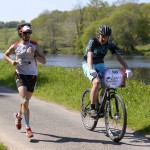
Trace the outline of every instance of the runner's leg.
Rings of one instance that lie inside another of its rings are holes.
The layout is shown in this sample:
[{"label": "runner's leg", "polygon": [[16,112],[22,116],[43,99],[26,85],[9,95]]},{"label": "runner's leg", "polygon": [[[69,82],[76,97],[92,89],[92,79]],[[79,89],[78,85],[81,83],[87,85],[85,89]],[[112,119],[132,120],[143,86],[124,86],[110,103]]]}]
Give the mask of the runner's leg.
[{"label": "runner's leg", "polygon": [[20,86],[18,89],[20,95],[23,99],[23,102],[22,100],[20,107],[20,112],[23,116],[26,126],[29,126],[29,106],[28,108],[29,104],[29,101],[32,95],[32,93],[27,91],[27,88],[24,86]]}]

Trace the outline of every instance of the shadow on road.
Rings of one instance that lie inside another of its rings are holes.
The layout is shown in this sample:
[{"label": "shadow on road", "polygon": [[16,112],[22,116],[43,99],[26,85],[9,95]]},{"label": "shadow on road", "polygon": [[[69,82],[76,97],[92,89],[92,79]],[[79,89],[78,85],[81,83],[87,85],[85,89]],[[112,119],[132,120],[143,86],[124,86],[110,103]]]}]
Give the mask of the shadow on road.
[{"label": "shadow on road", "polygon": [[[112,141],[100,140],[90,139],[82,138],[68,137],[60,136],[44,133],[42,133],[34,132],[34,135],[43,135],[45,136],[54,138],[54,140],[42,139],[34,139],[34,138],[30,140],[31,143],[46,142],[62,143],[71,142],[76,142],[93,143],[100,143],[104,144],[121,145],[125,145],[123,144],[128,145],[134,146],[149,147],[150,145],[150,144],[148,145],[144,143],[150,143],[150,139],[146,138],[145,138],[137,133],[126,133],[125,137],[123,138],[125,139],[129,139],[129,142],[128,143],[124,142],[122,142],[123,140],[117,143]],[[105,130],[98,130],[94,132],[101,133],[105,133]],[[140,143],[140,144],[137,143],[141,142]]]},{"label": "shadow on road", "polygon": [[[150,145],[150,138],[148,138],[144,137],[144,134],[137,132],[126,132],[125,136],[124,137],[122,140],[122,141],[118,142],[120,143],[128,145],[136,146],[149,147]],[[97,129],[93,132],[102,133],[106,136],[108,136],[106,133],[106,132],[105,128],[101,127],[97,128],[95,128]],[[123,139],[127,139],[131,142],[129,143],[121,142],[123,141]],[[149,145],[145,145],[145,143],[149,143]],[[142,144],[137,144],[139,143],[144,143]]]},{"label": "shadow on road", "polygon": [[150,145],[150,138],[147,138],[143,136],[145,135],[138,132],[129,133],[127,132],[125,136],[125,138],[130,140],[130,142],[135,143],[141,142],[142,143],[149,143],[149,147]]},{"label": "shadow on road", "polygon": [[92,139],[85,139],[81,138],[69,137],[60,136],[49,134],[40,133],[34,132],[34,134],[42,135],[52,137],[56,139],[52,140],[48,140],[36,139],[31,139],[30,142],[33,143],[37,143],[42,141],[43,142],[49,142],[60,143],[73,142],[82,143],[80,142],[89,143],[97,143],[108,144],[119,145],[123,143],[115,143],[111,141],[98,140]]}]

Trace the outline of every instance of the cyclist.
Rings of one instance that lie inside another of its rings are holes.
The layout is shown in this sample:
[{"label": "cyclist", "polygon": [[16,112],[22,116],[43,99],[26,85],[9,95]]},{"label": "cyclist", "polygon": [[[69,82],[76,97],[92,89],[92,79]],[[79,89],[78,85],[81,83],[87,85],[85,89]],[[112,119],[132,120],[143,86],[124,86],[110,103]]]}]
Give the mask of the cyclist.
[{"label": "cyclist", "polygon": [[[120,55],[121,55],[120,50],[114,43],[114,42],[110,40],[110,38],[112,31],[110,27],[106,25],[103,25],[99,27],[97,35],[90,39],[87,45],[86,50],[83,57],[82,66],[84,74],[87,76],[92,83],[92,86],[90,94],[91,108],[91,117],[97,117],[97,113],[95,110],[95,104],[98,96],[98,92],[100,81],[98,77],[98,72],[102,74],[104,73],[107,68],[105,66],[104,62],[104,58],[108,51],[109,49],[111,52],[116,58],[125,69],[126,67],[126,70],[127,78],[132,76],[133,73],[126,63],[122,58]],[[103,93],[103,92],[101,93],[102,95]],[[102,90],[104,91],[104,89]]]},{"label": "cyclist", "polygon": [[[27,137],[33,137],[33,134],[29,124],[29,101],[33,94],[37,79],[38,72],[37,65],[37,61],[38,61],[43,64],[46,64],[46,60],[42,50],[38,43],[30,40],[30,36],[32,33],[31,24],[29,23],[21,23],[17,25],[17,29],[19,37],[20,37],[20,41],[15,43],[11,45],[4,55],[4,58],[14,66],[16,67],[16,69],[15,73],[14,73],[19,94],[22,98],[22,102],[20,104],[20,111],[14,114],[16,127],[19,131],[21,128],[21,122],[22,118],[24,119],[26,127],[26,133]],[[16,57],[17,58],[13,59],[9,56],[13,53],[14,53]]]}]

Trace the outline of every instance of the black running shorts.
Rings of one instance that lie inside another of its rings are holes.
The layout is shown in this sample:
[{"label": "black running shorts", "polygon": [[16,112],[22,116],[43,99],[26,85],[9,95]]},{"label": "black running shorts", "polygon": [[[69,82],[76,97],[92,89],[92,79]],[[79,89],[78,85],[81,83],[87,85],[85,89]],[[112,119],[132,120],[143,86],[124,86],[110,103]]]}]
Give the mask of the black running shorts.
[{"label": "black running shorts", "polygon": [[33,94],[36,84],[37,80],[37,76],[33,75],[28,75],[16,74],[15,76],[17,88],[19,88],[21,86],[26,86],[27,87],[27,91],[32,92]]}]

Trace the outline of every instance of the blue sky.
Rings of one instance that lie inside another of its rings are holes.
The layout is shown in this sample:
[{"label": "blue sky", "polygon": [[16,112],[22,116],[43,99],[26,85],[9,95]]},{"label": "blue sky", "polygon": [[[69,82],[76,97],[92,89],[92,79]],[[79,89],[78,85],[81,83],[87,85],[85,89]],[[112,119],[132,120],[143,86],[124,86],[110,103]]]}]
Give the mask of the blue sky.
[{"label": "blue sky", "polygon": [[[43,12],[45,10],[50,10],[48,11],[57,10],[55,9],[62,11],[66,10],[70,10],[74,9],[79,3],[82,6],[86,5],[89,1],[90,0],[21,0],[2,0],[0,6],[0,21],[8,22],[11,21],[19,21],[24,20],[29,22],[39,16],[39,14]],[[148,0],[136,0],[140,3],[150,3],[150,1]],[[111,5],[113,1],[114,2],[118,0],[116,0],[108,0]]]}]

